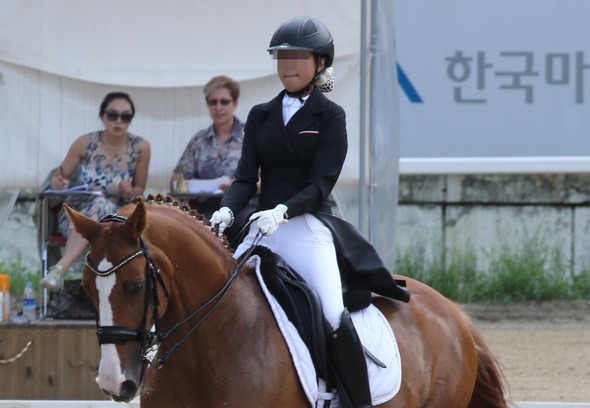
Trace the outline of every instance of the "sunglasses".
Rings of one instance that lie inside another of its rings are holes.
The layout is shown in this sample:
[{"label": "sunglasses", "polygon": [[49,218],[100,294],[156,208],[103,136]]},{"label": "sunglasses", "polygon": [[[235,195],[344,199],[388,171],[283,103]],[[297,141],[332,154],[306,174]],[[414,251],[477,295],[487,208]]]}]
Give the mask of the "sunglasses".
[{"label": "sunglasses", "polygon": [[123,123],[130,123],[135,115],[132,113],[122,113],[111,111],[105,111],[104,114],[107,120],[110,121],[115,122],[119,120],[120,118]]},{"label": "sunglasses", "polygon": [[208,106],[216,106],[218,103],[222,105],[223,106],[227,106],[233,102],[233,100],[231,99],[208,99],[207,102]]}]

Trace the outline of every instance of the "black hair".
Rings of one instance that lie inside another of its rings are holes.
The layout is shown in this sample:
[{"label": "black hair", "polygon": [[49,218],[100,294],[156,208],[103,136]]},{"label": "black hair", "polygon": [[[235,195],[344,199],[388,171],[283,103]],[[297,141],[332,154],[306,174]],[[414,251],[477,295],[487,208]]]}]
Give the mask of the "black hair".
[{"label": "black hair", "polygon": [[121,92],[111,92],[106,95],[103,100],[100,106],[99,117],[105,113],[106,108],[113,100],[122,99],[126,100],[131,106],[133,116],[135,113],[135,107],[133,102],[131,98],[127,93]]}]

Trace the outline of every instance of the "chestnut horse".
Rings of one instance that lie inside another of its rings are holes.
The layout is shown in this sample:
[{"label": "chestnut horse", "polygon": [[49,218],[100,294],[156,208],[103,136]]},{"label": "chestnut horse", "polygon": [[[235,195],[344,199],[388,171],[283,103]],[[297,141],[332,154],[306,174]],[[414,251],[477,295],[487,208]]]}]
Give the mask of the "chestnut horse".
[{"label": "chestnut horse", "polygon": [[[234,260],[230,251],[205,223],[168,198],[159,197],[149,197],[146,203],[140,198],[123,208],[120,213],[96,222],[66,207],[67,212],[75,228],[91,244],[81,282],[97,310],[98,335],[101,353],[97,382],[102,391],[116,401],[129,402],[139,394],[141,408],[182,407],[298,408],[310,406],[299,380],[287,346],[259,284],[253,267]],[[395,330],[402,362],[402,385],[396,396],[380,407],[502,408],[508,406],[504,393],[501,373],[493,356],[460,308],[429,287],[410,278],[405,278],[412,297],[408,304],[375,295],[373,302]]]}]

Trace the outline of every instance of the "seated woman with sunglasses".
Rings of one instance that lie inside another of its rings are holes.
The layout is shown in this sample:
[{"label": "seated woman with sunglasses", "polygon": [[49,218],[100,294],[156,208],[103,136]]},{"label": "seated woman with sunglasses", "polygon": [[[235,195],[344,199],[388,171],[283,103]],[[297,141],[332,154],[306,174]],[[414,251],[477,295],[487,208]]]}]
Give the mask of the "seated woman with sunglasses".
[{"label": "seated woman with sunglasses", "polygon": [[[213,123],[208,127],[199,131],[191,138],[173,172],[170,182],[170,191],[174,191],[175,184],[183,177],[187,179],[214,179],[224,176],[229,177],[229,181],[218,186],[220,190],[227,191],[233,181],[238,162],[241,156],[244,125],[234,114],[237,107],[240,94],[240,86],[235,80],[226,76],[216,76],[208,81],[203,90],[205,98]],[[245,223],[248,216],[257,208],[257,197],[254,197],[251,201],[236,218],[234,226],[225,232],[230,240],[234,237],[232,233],[239,233],[239,227]],[[190,203],[196,210],[207,218],[219,207],[220,197],[195,200]]]},{"label": "seated woman with sunglasses", "polygon": [[[147,183],[150,154],[150,146],[148,141],[138,136],[127,132],[135,113],[135,107],[128,94],[120,92],[108,93],[100,104],[99,117],[104,125],[104,130],[91,132],[78,137],[71,146],[65,158],[54,175],[52,181],[51,189],[65,189],[72,185],[87,184],[90,190],[98,191],[102,194],[71,195],[66,198],[65,203],[90,218],[98,220],[109,214],[117,212],[119,208],[135,197],[143,194]],[[72,227],[63,209],[58,217],[60,231],[67,237],[67,241],[64,254],[57,264],[51,267],[46,277],[41,280],[41,286],[52,291],[59,291],[63,289],[64,276],[72,264],[85,250],[87,243]],[[79,168],[79,177],[75,180],[69,180],[73,173]]]}]

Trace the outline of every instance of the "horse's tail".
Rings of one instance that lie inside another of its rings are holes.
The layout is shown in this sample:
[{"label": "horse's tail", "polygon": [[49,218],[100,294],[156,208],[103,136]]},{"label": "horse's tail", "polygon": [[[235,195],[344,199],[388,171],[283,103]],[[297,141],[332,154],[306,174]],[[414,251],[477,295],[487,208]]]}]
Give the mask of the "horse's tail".
[{"label": "horse's tail", "polygon": [[471,399],[468,408],[507,408],[512,406],[507,399],[504,384],[504,376],[498,362],[491,352],[481,336],[476,329],[472,327],[472,334],[476,345],[478,362],[476,381]]}]

